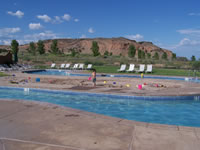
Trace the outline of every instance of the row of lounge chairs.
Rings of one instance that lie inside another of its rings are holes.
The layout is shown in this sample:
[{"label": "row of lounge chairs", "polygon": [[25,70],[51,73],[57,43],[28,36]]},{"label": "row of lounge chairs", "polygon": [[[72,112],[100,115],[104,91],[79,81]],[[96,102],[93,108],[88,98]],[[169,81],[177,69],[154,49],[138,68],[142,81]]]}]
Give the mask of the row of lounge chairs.
[{"label": "row of lounge chairs", "polygon": [[122,64],[120,68],[121,69],[116,70],[119,72],[126,72],[124,71],[129,72],[133,72],[144,73],[144,72],[148,73],[152,73],[152,64],[148,64],[146,70],[145,69],[145,65],[144,64],[140,64],[139,69],[135,69],[135,64],[130,64],[129,68],[130,69],[126,70],[126,64]]},{"label": "row of lounge chairs", "polygon": [[9,64],[11,65],[4,64],[0,64],[0,71],[18,71],[27,70],[32,68],[32,66],[24,64]]},{"label": "row of lounge chairs", "polygon": [[[81,63],[79,64],[74,64],[72,67],[71,64],[61,64],[59,68],[60,69],[67,69],[78,70],[82,70],[87,69],[88,70],[92,69],[92,64],[88,64],[86,68],[85,69],[85,65]],[[55,63],[53,63],[52,65],[51,63],[51,68],[57,68]]]}]

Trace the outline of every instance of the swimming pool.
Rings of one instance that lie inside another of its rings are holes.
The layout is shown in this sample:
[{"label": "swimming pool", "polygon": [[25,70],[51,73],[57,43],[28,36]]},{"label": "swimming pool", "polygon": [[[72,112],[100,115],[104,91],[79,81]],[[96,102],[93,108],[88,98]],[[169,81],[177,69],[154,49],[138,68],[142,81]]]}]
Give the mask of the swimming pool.
[{"label": "swimming pool", "polygon": [[[34,74],[45,75],[50,75],[67,76],[83,76],[88,77],[92,75],[90,74],[77,73],[69,70],[55,70],[47,69],[45,70],[38,70],[28,71],[24,71],[24,73]],[[159,76],[151,76],[147,75],[149,76],[144,76],[144,78],[154,79],[158,79],[173,80],[187,81],[200,83],[200,79],[194,78],[178,77]],[[99,76],[106,77],[118,77],[135,78],[141,78],[141,76],[139,75],[133,75],[117,74],[114,75],[110,74],[100,74],[102,75],[97,75],[97,77],[101,77]]]},{"label": "swimming pool", "polygon": [[0,99],[16,99],[31,100],[51,103],[59,105],[96,113],[105,115],[115,117],[131,120],[146,122],[163,124],[176,125],[189,126],[196,127],[200,127],[200,118],[199,120],[200,112],[200,95],[193,96],[161,97],[129,96],[110,95],[106,94],[83,93],[67,91],[50,90],[32,89],[22,88],[0,87]]}]

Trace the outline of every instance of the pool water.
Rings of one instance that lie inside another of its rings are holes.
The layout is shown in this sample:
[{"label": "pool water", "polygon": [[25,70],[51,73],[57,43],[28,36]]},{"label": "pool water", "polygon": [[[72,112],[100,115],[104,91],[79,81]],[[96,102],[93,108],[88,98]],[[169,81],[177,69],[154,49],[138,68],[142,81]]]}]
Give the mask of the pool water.
[{"label": "pool water", "polygon": [[31,100],[51,103],[59,105],[96,113],[105,115],[115,117],[131,120],[146,122],[163,124],[176,125],[189,126],[196,127],[200,127],[200,118],[199,120],[200,112],[200,103],[199,96],[197,99],[167,100],[167,98],[158,100],[145,100],[139,99],[129,96],[119,96],[98,94],[84,93],[60,91],[41,90],[35,89],[12,88],[0,87],[0,99],[16,99]]},{"label": "pool water", "polygon": [[[51,75],[68,76],[84,76],[88,77],[92,75],[90,74],[77,73],[69,70],[50,70],[46,69],[48,70],[30,71],[25,71],[25,73],[33,74],[46,75]],[[178,80],[187,81],[200,83],[200,79],[196,78],[192,78],[178,77],[159,76],[151,76],[147,75],[149,76],[144,76],[144,78],[157,79],[175,80]],[[103,76],[104,77],[118,77],[116,78],[120,77],[133,78],[141,78],[141,76],[139,75],[134,75],[118,74],[113,75],[107,74],[101,74],[103,75],[98,74],[97,77]]]}]

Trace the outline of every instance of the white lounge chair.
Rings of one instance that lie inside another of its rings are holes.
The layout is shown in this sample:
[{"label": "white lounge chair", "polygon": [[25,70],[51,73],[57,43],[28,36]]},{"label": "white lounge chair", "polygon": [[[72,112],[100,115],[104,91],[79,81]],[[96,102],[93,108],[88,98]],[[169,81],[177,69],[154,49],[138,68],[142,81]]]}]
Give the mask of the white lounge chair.
[{"label": "white lounge chair", "polygon": [[122,72],[126,70],[126,64],[122,64],[120,68],[121,69],[116,70],[119,72]]},{"label": "white lounge chair", "polygon": [[56,66],[56,64],[54,62],[52,65],[51,63],[51,68],[55,68]]},{"label": "white lounge chair", "polygon": [[61,64],[60,68],[63,69],[65,68],[65,64]]},{"label": "white lounge chair", "polygon": [[148,73],[152,73],[152,64],[150,64],[146,66],[148,67],[147,68],[145,72]]},{"label": "white lounge chair", "polygon": [[87,68],[85,69],[89,70],[92,69],[92,64],[88,64]]},{"label": "white lounge chair", "polygon": [[125,71],[130,72],[134,72],[135,71],[134,68],[135,70],[135,65],[134,64],[130,64],[129,69]]},{"label": "white lounge chair", "polygon": [[136,70],[136,72],[141,73],[143,73],[145,68],[145,65],[144,64],[140,64],[139,70]]},{"label": "white lounge chair", "polygon": [[83,70],[84,68],[84,64],[79,64],[79,69]]},{"label": "white lounge chair", "polygon": [[70,64],[66,64],[65,67],[65,69],[70,69]]},{"label": "white lounge chair", "polygon": [[74,64],[73,68],[71,68],[75,70],[78,69],[78,65],[80,64]]}]

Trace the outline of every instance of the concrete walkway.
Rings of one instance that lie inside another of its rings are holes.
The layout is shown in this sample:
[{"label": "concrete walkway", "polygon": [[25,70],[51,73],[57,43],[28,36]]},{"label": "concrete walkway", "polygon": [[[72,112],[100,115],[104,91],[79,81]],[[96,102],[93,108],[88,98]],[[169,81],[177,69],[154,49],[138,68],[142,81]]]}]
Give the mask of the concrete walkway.
[{"label": "concrete walkway", "polygon": [[17,100],[13,101],[9,100],[0,100],[0,150],[200,150],[200,128],[196,128],[175,126],[162,125],[130,121],[122,119],[109,117],[96,114],[50,104]]}]

